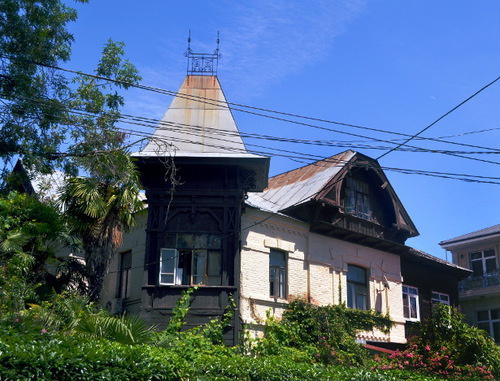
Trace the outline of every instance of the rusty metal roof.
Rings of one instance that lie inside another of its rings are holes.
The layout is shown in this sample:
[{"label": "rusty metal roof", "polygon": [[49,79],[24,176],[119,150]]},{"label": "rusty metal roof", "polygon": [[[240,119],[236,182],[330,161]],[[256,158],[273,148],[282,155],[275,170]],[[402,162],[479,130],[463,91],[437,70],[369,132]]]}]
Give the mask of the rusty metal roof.
[{"label": "rusty metal roof", "polygon": [[336,155],[311,164],[270,178],[268,186],[262,193],[249,193],[247,203],[251,206],[264,210],[272,212],[277,212],[312,200],[324,189],[327,184],[357,153],[353,151],[349,150]]},{"label": "rusty metal roof", "polygon": [[248,153],[243,142],[217,77],[215,76],[188,75],[160,122],[148,144],[139,152],[133,156],[148,157],[172,156],[181,157],[262,157]]}]

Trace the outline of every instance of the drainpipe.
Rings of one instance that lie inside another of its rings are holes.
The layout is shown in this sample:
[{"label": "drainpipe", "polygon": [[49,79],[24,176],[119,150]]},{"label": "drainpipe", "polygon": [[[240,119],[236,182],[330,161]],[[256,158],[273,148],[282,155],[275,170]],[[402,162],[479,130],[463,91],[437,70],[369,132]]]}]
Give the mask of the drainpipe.
[{"label": "drainpipe", "polygon": [[307,244],[305,256],[307,276],[307,300],[310,304],[311,300],[311,285],[310,264],[310,235],[308,231],[307,238]]}]

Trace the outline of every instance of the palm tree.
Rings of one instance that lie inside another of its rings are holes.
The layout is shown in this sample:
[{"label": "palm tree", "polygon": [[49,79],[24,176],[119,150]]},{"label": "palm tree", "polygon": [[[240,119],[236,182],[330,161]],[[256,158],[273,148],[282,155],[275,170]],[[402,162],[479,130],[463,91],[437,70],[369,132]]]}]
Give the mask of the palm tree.
[{"label": "palm tree", "polygon": [[104,276],[112,256],[122,244],[123,233],[129,231],[135,224],[135,213],[144,208],[140,196],[139,175],[129,155],[123,151],[117,151],[100,157],[97,165],[93,165],[91,176],[87,177],[74,177],[67,180],[60,196],[60,201],[71,230],[81,238],[83,247],[88,285],[88,295],[91,301],[97,302],[103,286]]}]

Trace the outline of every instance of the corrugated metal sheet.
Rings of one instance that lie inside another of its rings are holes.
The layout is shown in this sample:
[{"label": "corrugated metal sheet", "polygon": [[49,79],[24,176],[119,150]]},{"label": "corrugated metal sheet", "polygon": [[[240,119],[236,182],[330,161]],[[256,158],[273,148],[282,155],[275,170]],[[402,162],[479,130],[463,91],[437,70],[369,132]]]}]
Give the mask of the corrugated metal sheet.
[{"label": "corrugated metal sheet", "polygon": [[260,209],[275,212],[297,205],[307,202],[315,198],[325,187],[332,178],[355,156],[355,152],[349,150],[334,156],[294,170],[276,176],[269,179],[269,186],[261,193],[249,193],[248,202],[249,205]]}]

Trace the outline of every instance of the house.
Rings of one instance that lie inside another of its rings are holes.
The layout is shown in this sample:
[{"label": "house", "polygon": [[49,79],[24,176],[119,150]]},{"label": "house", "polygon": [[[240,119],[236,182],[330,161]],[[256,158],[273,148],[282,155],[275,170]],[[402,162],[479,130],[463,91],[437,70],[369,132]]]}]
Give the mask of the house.
[{"label": "house", "polygon": [[495,339],[496,343],[500,345],[500,224],[439,242],[443,248],[451,252],[453,263],[471,270],[473,275],[459,283],[459,294],[461,311],[466,317],[468,323],[485,330]]},{"label": "house", "polygon": [[409,322],[422,320],[431,313],[433,301],[458,305],[457,282],[469,274],[468,270],[406,246],[405,241],[419,233],[378,163],[373,159],[355,151],[347,151],[268,179],[269,158],[247,152],[217,77],[213,72],[191,71],[187,76],[148,144],[135,155],[146,195],[147,208],[138,215],[136,229],[125,237],[121,253],[111,263],[101,300],[114,312],[126,311],[139,314],[149,323],[165,326],[182,291],[198,284],[187,320],[187,327],[205,323],[211,318],[223,315],[231,296],[236,302],[235,317],[224,338],[230,345],[238,342],[244,327],[255,335],[262,331],[266,312],[271,310],[278,318],[292,297],[302,297],[319,304],[345,304],[351,308],[372,309],[389,314],[396,324],[390,333],[368,332],[360,334],[358,340],[387,346],[405,343]]}]

